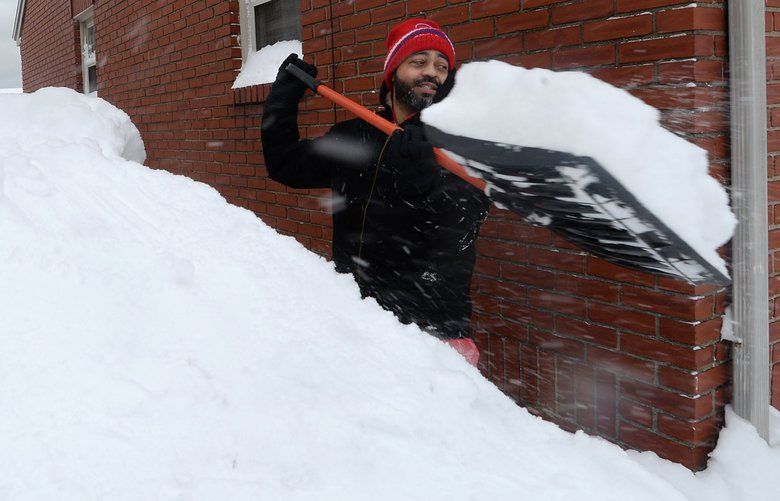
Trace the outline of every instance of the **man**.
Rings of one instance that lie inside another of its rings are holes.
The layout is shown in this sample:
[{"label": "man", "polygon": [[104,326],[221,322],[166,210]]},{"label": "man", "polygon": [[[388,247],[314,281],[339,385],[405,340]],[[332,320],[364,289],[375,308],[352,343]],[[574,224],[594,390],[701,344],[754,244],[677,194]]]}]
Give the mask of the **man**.
[{"label": "man", "polygon": [[283,69],[291,62],[316,77],[316,68],[292,55],[283,64],[264,105],[262,125],[262,140],[269,178],[293,188],[331,188],[333,195],[333,257],[337,271],[353,273],[364,297],[371,296],[405,323],[415,323],[425,330],[445,340],[475,365],[479,355],[470,336],[471,301],[469,289],[475,261],[475,240],[490,203],[483,193],[440,167],[435,161],[431,144],[426,141],[419,116],[421,110],[444,97],[452,86],[455,54],[451,41],[436,23],[422,19],[410,19],[394,27],[387,38],[388,52],[384,67],[381,101],[386,110],[379,114],[400,125],[404,131],[388,136],[359,118],[338,123],[324,136],[313,140],[300,140],[297,125],[298,104],[307,87]]}]

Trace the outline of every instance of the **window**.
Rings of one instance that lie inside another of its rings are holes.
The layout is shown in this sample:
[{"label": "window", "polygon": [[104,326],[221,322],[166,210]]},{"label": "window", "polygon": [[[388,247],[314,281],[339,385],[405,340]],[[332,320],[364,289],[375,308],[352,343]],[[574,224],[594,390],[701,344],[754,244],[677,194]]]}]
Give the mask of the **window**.
[{"label": "window", "polygon": [[241,39],[242,53],[245,61],[249,53],[280,41],[289,40],[301,40],[300,4],[300,0],[249,0],[241,3]]},{"label": "window", "polygon": [[81,14],[76,18],[79,23],[81,44],[82,78],[84,94],[97,95],[97,74],[95,44],[95,35],[94,21],[91,8]]}]

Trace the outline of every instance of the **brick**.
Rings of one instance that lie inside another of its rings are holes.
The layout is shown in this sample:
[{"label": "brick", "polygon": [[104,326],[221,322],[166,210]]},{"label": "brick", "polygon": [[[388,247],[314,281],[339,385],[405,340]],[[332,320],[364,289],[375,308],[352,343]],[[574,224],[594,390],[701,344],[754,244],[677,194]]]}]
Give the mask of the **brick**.
[{"label": "brick", "polygon": [[583,273],[585,270],[586,256],[583,254],[573,254],[552,249],[540,248],[530,248],[528,251],[528,262],[539,266],[574,272]]},{"label": "brick", "polygon": [[698,82],[725,82],[725,64],[721,61],[697,60],[690,60],[688,61],[680,61],[661,63],[658,66],[658,75],[659,83],[677,84],[681,83]]},{"label": "brick", "polygon": [[652,33],[653,27],[653,16],[650,14],[613,19],[589,23],[583,25],[583,40],[586,42],[594,42],[621,39],[645,35]]},{"label": "brick", "polygon": [[505,240],[511,240],[523,243],[533,243],[542,245],[547,244],[551,244],[553,240],[553,234],[550,230],[543,227],[532,226],[528,224],[518,222],[500,221],[496,223],[496,230],[499,238]]},{"label": "brick", "polygon": [[581,48],[563,49],[554,52],[553,57],[553,64],[555,68],[565,69],[595,66],[610,64],[614,63],[615,59],[615,48],[611,45],[602,45],[600,46],[589,46]]},{"label": "brick", "polygon": [[483,20],[456,26],[449,30],[449,35],[454,42],[458,42],[483,38],[492,37],[494,34],[493,20]]},{"label": "brick", "polygon": [[472,19],[479,19],[490,16],[497,16],[517,11],[519,8],[519,2],[516,0],[482,0],[484,1],[471,2],[471,15]]},{"label": "brick", "polygon": [[538,355],[539,363],[538,379],[539,401],[540,408],[554,411],[556,403],[555,392],[555,357],[552,352],[544,350],[540,350]]},{"label": "brick", "polygon": [[489,338],[488,361],[488,379],[500,389],[503,388],[504,381],[505,359],[505,345],[504,340],[502,337],[488,333]]},{"label": "brick", "polygon": [[670,367],[662,366],[658,368],[658,383],[663,386],[691,395],[702,394],[713,390],[727,383],[731,378],[731,364],[728,362],[700,372],[694,371],[685,371]]},{"label": "brick", "polygon": [[571,359],[581,360],[584,359],[585,347],[581,342],[567,338],[561,337],[542,331],[536,329],[532,329],[530,335],[530,343],[544,351],[551,352],[565,356]]},{"label": "brick", "polygon": [[546,330],[553,330],[553,314],[549,312],[536,309],[529,306],[511,303],[503,303],[499,305],[499,313],[506,319],[515,322],[522,323],[526,323],[534,327]]},{"label": "brick", "polygon": [[496,38],[489,40],[482,40],[475,43],[474,48],[474,53],[477,58],[484,58],[511,54],[520,52],[522,46],[520,37],[508,37],[506,38]]},{"label": "brick", "polygon": [[614,439],[617,437],[617,382],[614,375],[606,372],[596,371],[595,379],[596,399],[596,428],[599,435]]},{"label": "brick", "polygon": [[403,2],[387,5],[387,6],[374,9],[371,9],[371,20],[372,24],[376,24],[390,21],[391,20],[398,20],[406,15],[406,4]]},{"label": "brick", "polygon": [[647,382],[653,382],[655,377],[655,364],[630,355],[597,347],[592,345],[587,347],[587,360],[594,368],[627,377]]},{"label": "brick", "polygon": [[680,419],[663,413],[659,413],[658,418],[658,431],[675,439],[695,445],[714,445],[719,431],[723,425],[723,418],[718,415],[699,421],[695,421]]},{"label": "brick", "polygon": [[500,275],[503,280],[522,283],[521,284],[534,286],[540,288],[552,289],[555,283],[554,273],[551,271],[534,267],[507,262],[500,262]]},{"label": "brick", "polygon": [[555,283],[555,289],[562,293],[578,296],[582,296],[603,301],[617,303],[620,289],[618,284],[571,275],[566,275],[560,274]]},{"label": "brick", "polygon": [[617,332],[613,329],[596,325],[590,324],[584,321],[558,316],[555,321],[555,332],[567,336],[573,337],[577,339],[612,348],[617,348]]},{"label": "brick", "polygon": [[477,239],[477,250],[480,255],[486,257],[498,259],[508,259],[514,262],[527,260],[527,247],[513,243],[496,241],[488,239]]},{"label": "brick", "polygon": [[592,368],[584,364],[577,364],[575,367],[575,385],[574,389],[575,395],[575,421],[582,427],[587,430],[594,430],[596,426],[595,413],[595,397],[596,391],[594,374]]},{"label": "brick", "polygon": [[620,347],[622,351],[649,359],[655,360],[691,370],[696,370],[712,362],[712,349],[696,349],[690,346],[672,344],[661,339],[657,339],[626,333],[620,335]]},{"label": "brick", "polygon": [[614,13],[614,4],[613,0],[584,0],[568,5],[564,5],[552,8],[552,22],[555,24],[561,24],[581,21],[603,17],[608,17]]},{"label": "brick", "polygon": [[652,428],[653,424],[653,412],[652,408],[629,400],[621,399],[619,409],[621,418],[637,423],[647,428]]},{"label": "brick", "polygon": [[524,36],[523,48],[528,51],[561,47],[575,45],[581,42],[580,27],[566,27],[527,33]]},{"label": "brick", "polygon": [[569,296],[558,294],[552,292],[533,289],[529,291],[529,301],[532,306],[546,310],[550,310],[559,313],[563,313],[584,318],[586,309],[584,300]]},{"label": "brick", "polygon": [[681,343],[700,346],[708,344],[720,339],[720,331],[722,323],[722,318],[717,318],[703,322],[684,322],[662,317],[659,321],[659,334],[663,337]]},{"label": "brick", "polygon": [[649,335],[655,334],[656,330],[656,318],[646,313],[624,308],[596,303],[589,303],[587,306],[587,317],[590,321],[606,324]]},{"label": "brick", "polygon": [[587,274],[620,282],[625,282],[643,285],[653,285],[655,281],[655,277],[650,274],[637,271],[613,264],[593,256],[588,256],[587,265]]},{"label": "brick", "polygon": [[629,42],[622,44],[618,47],[618,62],[623,63],[633,63],[678,58],[688,58],[696,56],[711,56],[714,52],[714,47],[706,48],[707,37],[699,35],[684,35],[671,38],[666,38]]},{"label": "brick", "polygon": [[620,441],[630,448],[641,450],[652,450],[662,457],[679,463],[695,471],[706,468],[707,458],[712,449],[710,446],[690,447],[665,438],[652,432],[627,422],[621,422],[619,428]]},{"label": "brick", "polygon": [[516,402],[521,402],[522,396],[522,384],[521,367],[520,342],[508,339],[504,339],[505,359],[505,378],[503,391]]},{"label": "brick", "polygon": [[708,296],[701,298],[670,294],[637,288],[632,286],[622,286],[621,291],[621,304],[627,306],[690,321],[703,320],[712,316],[714,307],[714,297]]},{"label": "brick", "polygon": [[616,7],[616,12],[619,13],[629,12],[639,10],[647,10],[659,7],[664,7],[676,5],[685,5],[691,3],[683,0],[617,0]]},{"label": "brick", "polygon": [[516,14],[500,16],[496,21],[496,27],[499,34],[509,33],[530,30],[540,28],[546,26],[549,21],[549,12],[546,10],[538,10],[534,11],[522,12]]},{"label": "brick", "polygon": [[526,298],[526,289],[516,284],[508,283],[486,277],[477,277],[477,290],[482,294],[491,296],[500,297],[505,300],[516,302],[524,302]]},{"label": "brick", "polygon": [[575,364],[574,362],[565,358],[560,356],[556,358],[556,411],[558,415],[567,420],[574,421],[576,409],[575,400],[574,372]]},{"label": "brick", "polygon": [[703,30],[714,31],[726,31],[727,27],[727,21],[725,11],[721,8],[715,8],[709,7],[698,6],[686,8],[662,11],[656,14],[656,31],[659,33],[667,33],[683,31]]},{"label": "brick", "polygon": [[699,419],[710,414],[714,408],[712,394],[696,398],[692,398],[675,392],[671,392],[645,383],[625,379],[620,382],[621,394],[622,396],[664,411],[675,416],[692,419]]},{"label": "brick", "polygon": [[538,361],[538,349],[525,344],[520,347],[521,353],[521,372],[523,384],[522,391],[522,399],[525,404],[531,406],[538,405],[539,366]]}]

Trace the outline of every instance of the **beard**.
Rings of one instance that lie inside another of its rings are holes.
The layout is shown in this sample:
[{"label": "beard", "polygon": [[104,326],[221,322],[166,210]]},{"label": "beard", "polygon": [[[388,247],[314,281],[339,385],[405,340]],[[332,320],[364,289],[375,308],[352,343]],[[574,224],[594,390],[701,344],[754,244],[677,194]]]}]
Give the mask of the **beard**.
[{"label": "beard", "polygon": [[435,94],[418,96],[414,91],[413,87],[425,82],[429,82],[438,86],[439,82],[433,77],[424,77],[414,81],[411,85],[397,78],[394,79],[393,83],[394,91],[396,98],[414,110],[419,112],[432,104]]}]

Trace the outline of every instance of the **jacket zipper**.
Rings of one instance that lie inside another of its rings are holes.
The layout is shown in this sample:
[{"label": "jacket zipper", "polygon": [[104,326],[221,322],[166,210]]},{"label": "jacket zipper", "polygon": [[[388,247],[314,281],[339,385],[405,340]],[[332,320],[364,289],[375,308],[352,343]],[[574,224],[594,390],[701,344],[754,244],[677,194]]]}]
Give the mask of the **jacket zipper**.
[{"label": "jacket zipper", "polygon": [[375,167],[374,175],[368,199],[366,201],[364,208],[359,239],[358,260],[358,266],[362,266],[362,252],[364,231],[367,218],[367,214],[370,203],[372,200],[378,178],[381,163],[392,135],[389,134],[382,148]]}]

